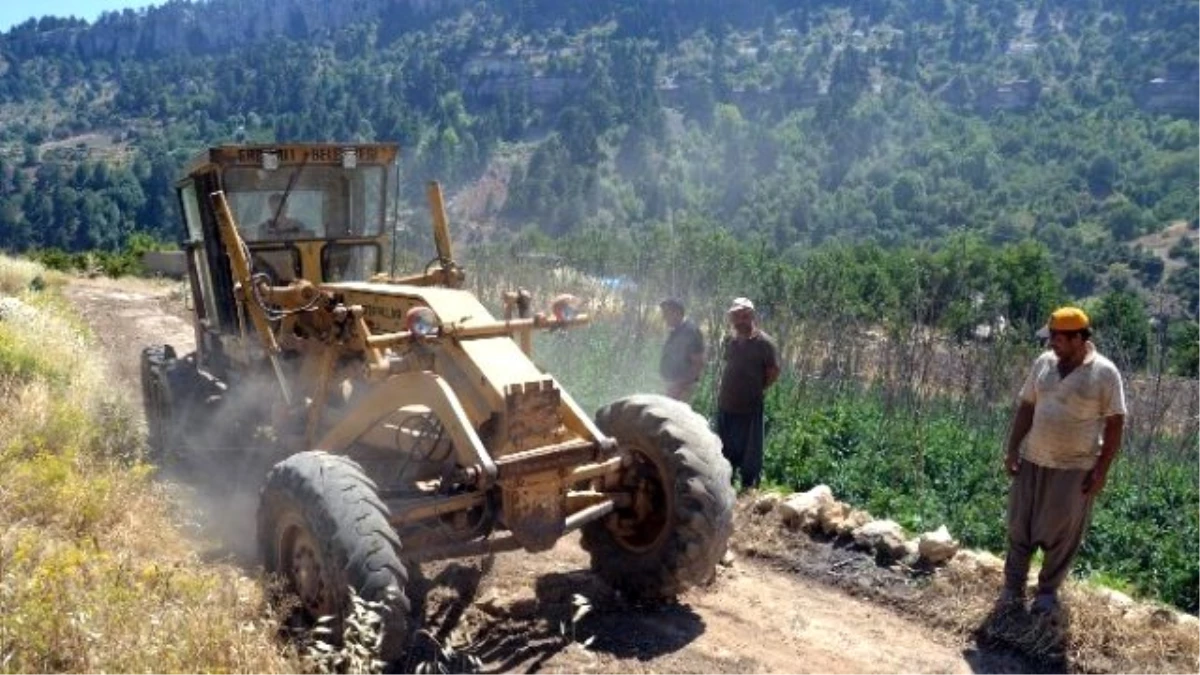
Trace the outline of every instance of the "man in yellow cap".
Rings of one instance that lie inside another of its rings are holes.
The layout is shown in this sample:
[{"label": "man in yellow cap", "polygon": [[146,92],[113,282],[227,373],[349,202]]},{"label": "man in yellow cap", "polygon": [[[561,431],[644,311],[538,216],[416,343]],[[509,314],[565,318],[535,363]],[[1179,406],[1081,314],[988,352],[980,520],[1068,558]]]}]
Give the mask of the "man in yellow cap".
[{"label": "man in yellow cap", "polygon": [[1107,475],[1121,445],[1126,408],[1121,375],[1113,363],[1099,353],[1091,341],[1091,324],[1086,314],[1078,308],[1064,307],[1053,312],[1047,325],[1050,349],[1037,358],[1022,388],[1008,439],[1005,467],[1012,478],[1008,503],[1008,549],[1005,570],[1005,588],[1000,599],[1003,604],[1023,603],[1031,557],[1037,547],[1043,549],[1044,559],[1031,612],[1050,615],[1058,609],[1057,591],[1068,575],[1090,519],[1093,502],[1106,483]]}]

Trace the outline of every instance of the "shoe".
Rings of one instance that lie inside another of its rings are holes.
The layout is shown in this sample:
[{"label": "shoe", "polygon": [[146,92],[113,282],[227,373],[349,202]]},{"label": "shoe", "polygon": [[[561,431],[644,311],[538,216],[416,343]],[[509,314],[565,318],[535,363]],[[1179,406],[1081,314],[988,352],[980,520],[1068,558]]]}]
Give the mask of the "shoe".
[{"label": "shoe", "polygon": [[1060,607],[1058,599],[1055,593],[1038,593],[1030,607],[1031,614],[1038,615],[1052,615],[1058,612]]}]

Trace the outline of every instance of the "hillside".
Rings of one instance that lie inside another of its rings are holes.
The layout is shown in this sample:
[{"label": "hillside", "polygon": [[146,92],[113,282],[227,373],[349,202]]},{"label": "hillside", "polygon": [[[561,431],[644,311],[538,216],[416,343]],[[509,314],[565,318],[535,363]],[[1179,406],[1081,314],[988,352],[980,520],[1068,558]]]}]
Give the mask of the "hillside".
[{"label": "hillside", "polygon": [[[730,231],[737,245],[768,248],[781,263],[800,264],[816,248],[841,242],[937,250],[953,235],[966,234],[991,247],[1033,241],[1047,252],[1063,296],[1083,299],[1126,290],[1139,294],[1149,314],[1195,318],[1197,261],[1184,235],[1156,245],[1175,251],[1172,264],[1139,243],[1180,220],[1194,224],[1197,216],[1197,2],[1094,0],[873,2],[757,0],[745,3],[606,0],[579,5],[530,0],[489,3],[295,0],[178,0],[145,11],[107,14],[95,23],[49,18],[25,23],[0,36],[0,246],[7,248],[115,249],[140,230],[171,241],[179,234],[170,186],[182,161],[199,147],[223,140],[397,139],[406,149],[403,172],[407,197],[416,201],[423,181],[436,177],[463,192],[464,240],[573,249],[541,238],[634,242],[667,230]],[[638,274],[638,265],[618,257],[616,273]]]}]

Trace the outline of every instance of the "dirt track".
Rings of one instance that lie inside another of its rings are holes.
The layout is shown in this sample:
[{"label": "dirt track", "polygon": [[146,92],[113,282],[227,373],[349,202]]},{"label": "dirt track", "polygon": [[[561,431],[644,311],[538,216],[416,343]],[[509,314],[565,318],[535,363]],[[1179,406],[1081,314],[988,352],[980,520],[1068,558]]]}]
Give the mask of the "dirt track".
[{"label": "dirt track", "polygon": [[[423,569],[428,587],[426,634],[444,644],[458,645],[481,659],[489,672],[978,672],[1021,667],[1002,657],[983,655],[957,637],[924,627],[884,606],[861,600],[822,581],[819,574],[783,572],[747,556],[738,555],[731,566],[721,568],[714,586],[689,592],[675,605],[650,609],[630,607],[588,572],[588,557],[570,536],[548,553],[533,555],[517,552]],[[106,352],[114,380],[139,406],[138,357],[145,344],[173,343],[181,355],[192,349],[193,333],[181,300],[181,286],[138,281],[78,280],[65,289],[68,299],[76,306]],[[252,500],[223,500],[229,508],[219,518],[224,526],[253,523]],[[576,593],[588,598],[594,609],[571,631],[572,600]],[[227,542],[215,553],[235,556],[252,575],[254,565],[244,554],[244,542]],[[741,550],[746,535],[735,533],[734,550]],[[594,637],[588,649],[581,644]]]}]

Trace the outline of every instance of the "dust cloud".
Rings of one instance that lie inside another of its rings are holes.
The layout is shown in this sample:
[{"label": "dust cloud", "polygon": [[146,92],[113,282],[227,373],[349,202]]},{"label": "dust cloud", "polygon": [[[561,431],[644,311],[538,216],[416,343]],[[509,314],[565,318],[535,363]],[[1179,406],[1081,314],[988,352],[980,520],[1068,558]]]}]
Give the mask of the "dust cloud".
[{"label": "dust cloud", "polygon": [[214,557],[226,557],[248,569],[260,564],[257,541],[257,511],[260,492],[271,466],[299,449],[284,449],[270,431],[270,412],[273,403],[281,399],[276,381],[263,377],[243,380],[235,387],[220,389],[210,383],[191,405],[192,416],[179,424],[180,435],[163,462],[163,479],[175,487],[187,523],[208,546],[207,555]]}]

